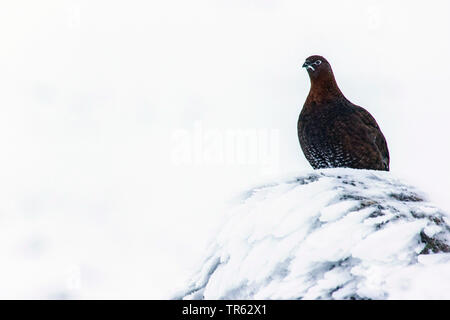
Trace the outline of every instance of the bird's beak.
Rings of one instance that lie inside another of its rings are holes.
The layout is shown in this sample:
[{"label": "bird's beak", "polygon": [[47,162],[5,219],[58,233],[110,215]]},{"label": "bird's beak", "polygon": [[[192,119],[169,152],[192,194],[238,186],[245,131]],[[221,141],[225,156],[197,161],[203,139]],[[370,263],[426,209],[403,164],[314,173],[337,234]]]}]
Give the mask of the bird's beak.
[{"label": "bird's beak", "polygon": [[314,67],[312,66],[311,65],[309,62],[305,61],[303,65],[302,66],[302,67],[308,69],[306,70],[311,69],[313,70],[311,71],[315,71]]}]

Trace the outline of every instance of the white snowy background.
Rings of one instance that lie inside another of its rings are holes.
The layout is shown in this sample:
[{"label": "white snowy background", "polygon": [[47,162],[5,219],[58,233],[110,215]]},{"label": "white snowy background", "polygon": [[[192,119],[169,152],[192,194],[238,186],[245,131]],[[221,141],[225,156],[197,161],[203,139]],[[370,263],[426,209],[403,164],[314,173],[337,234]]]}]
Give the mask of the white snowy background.
[{"label": "white snowy background", "polygon": [[[221,215],[221,208],[230,195],[244,190],[257,181],[271,181],[272,177],[310,169],[298,145],[296,129],[297,118],[309,89],[309,79],[300,66],[310,54],[321,54],[331,62],[339,85],[348,99],[368,109],[378,121],[388,141],[392,173],[424,191],[437,206],[450,212],[450,168],[448,84],[450,80],[450,4],[446,1],[411,2],[407,1],[271,1],[267,0],[169,1],[8,1],[0,3],[0,255],[0,298],[166,298],[192,274]],[[223,162],[215,149],[211,157],[211,143],[239,130],[258,132],[256,157],[236,159],[229,148],[222,149]]]}]

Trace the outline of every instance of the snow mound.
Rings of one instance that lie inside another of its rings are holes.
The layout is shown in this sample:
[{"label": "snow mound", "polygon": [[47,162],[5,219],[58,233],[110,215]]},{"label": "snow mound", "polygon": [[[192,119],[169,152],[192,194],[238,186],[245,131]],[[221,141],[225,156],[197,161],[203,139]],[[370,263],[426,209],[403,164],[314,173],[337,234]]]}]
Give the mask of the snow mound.
[{"label": "snow mound", "polygon": [[238,203],[226,215],[224,223],[210,247],[201,269],[189,282],[186,289],[177,294],[175,298],[190,299],[450,299],[450,235],[449,218],[426,200],[423,194],[393,177],[391,173],[366,170],[340,169],[326,169],[313,172],[278,183],[255,188],[244,194]]}]

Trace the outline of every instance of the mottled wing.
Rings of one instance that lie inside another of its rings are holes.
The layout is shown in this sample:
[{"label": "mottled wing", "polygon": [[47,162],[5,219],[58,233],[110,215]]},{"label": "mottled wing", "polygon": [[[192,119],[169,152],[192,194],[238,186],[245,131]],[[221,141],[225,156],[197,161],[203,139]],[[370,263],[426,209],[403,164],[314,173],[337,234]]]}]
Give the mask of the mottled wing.
[{"label": "mottled wing", "polygon": [[389,166],[390,160],[388,148],[386,140],[382,132],[373,116],[369,112],[363,108],[355,105],[353,105],[355,110],[359,116],[362,122],[366,125],[369,132],[369,136],[372,140],[377,149],[380,154],[381,159],[382,163],[382,170],[389,170]]}]

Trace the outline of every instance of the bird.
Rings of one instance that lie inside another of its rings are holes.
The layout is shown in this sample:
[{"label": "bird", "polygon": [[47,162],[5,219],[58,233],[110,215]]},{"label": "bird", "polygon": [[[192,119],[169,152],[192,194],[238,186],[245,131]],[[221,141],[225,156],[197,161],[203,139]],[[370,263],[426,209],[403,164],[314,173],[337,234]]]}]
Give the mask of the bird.
[{"label": "bird", "polygon": [[314,55],[307,58],[302,66],[308,73],[311,85],[310,90],[299,116],[297,126],[298,136],[301,148],[307,160],[314,169],[347,167],[347,168],[389,171],[390,156],[386,140],[379,126],[373,116],[365,109],[352,103],[343,95],[336,82],[330,63],[323,57],[319,55]]}]

